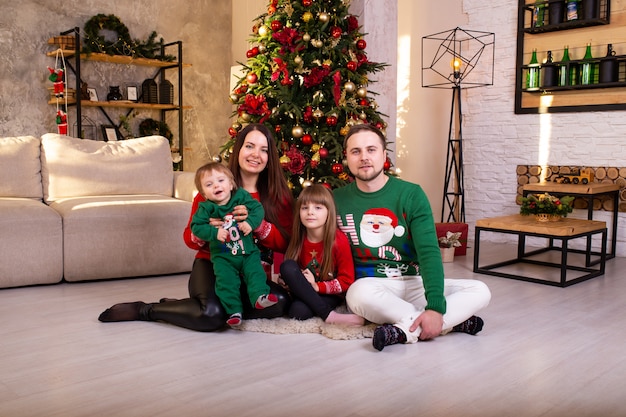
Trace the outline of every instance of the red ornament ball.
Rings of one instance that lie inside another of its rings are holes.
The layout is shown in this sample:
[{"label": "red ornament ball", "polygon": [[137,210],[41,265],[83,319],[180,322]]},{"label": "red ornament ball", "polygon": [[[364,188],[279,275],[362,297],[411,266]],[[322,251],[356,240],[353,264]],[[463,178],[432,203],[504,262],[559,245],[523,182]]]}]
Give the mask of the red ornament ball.
[{"label": "red ornament ball", "polygon": [[357,49],[362,50],[364,50],[366,48],[367,44],[365,40],[361,39],[359,39],[356,43],[356,45]]},{"label": "red ornament ball", "polygon": [[391,163],[390,159],[387,159],[384,164],[384,170],[386,171],[390,169],[391,167]]},{"label": "red ornament ball", "polygon": [[336,163],[332,165],[332,172],[337,175],[342,173],[344,168],[342,163]]},{"label": "red ornament ball", "polygon": [[281,125],[276,125],[274,128],[275,132],[277,133],[281,132]]},{"label": "red ornament ball", "polygon": [[369,106],[369,101],[366,99],[361,99],[359,102],[360,105],[364,107]]},{"label": "red ornament ball", "polygon": [[330,31],[332,37],[337,39],[341,37],[342,33],[343,32],[341,28],[336,26],[333,26]]},{"label": "red ornament ball", "polygon": [[305,145],[309,146],[313,144],[313,139],[311,135],[309,134],[304,134],[302,137],[302,143]]},{"label": "red ornament ball", "polygon": [[357,62],[353,61],[349,61],[346,65],[346,68],[351,71],[354,72],[357,70],[358,66]]},{"label": "red ornament ball", "polygon": [[383,130],[385,126],[384,127],[384,123],[380,122],[377,122],[375,125],[375,127],[379,130]]},{"label": "red ornament ball", "polygon": [[310,7],[312,5],[313,1],[314,0],[302,0],[302,5],[305,7]]},{"label": "red ornament ball", "polygon": [[326,119],[326,124],[331,127],[336,125],[337,123],[337,117],[335,116],[328,116]]},{"label": "red ornament ball", "polygon": [[329,184],[325,182],[323,183],[322,184],[322,185],[330,190],[332,190],[332,186]]},{"label": "red ornament ball", "polygon": [[275,32],[281,30],[283,26],[282,22],[281,22],[278,20],[273,20],[271,23],[271,30]]},{"label": "red ornament ball", "polygon": [[232,127],[231,126],[228,130],[229,133],[231,137],[235,137],[237,134],[237,130]]},{"label": "red ornament ball", "polygon": [[319,154],[321,158],[325,158],[328,157],[329,153],[328,149],[324,148],[320,148],[319,150]]}]

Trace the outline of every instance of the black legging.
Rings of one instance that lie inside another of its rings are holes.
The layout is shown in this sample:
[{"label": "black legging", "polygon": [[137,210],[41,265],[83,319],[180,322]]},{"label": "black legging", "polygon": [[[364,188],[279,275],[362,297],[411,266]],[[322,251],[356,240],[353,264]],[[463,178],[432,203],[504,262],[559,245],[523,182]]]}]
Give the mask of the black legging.
[{"label": "black legging", "polygon": [[293,300],[289,309],[288,316],[300,320],[305,320],[314,316],[321,317],[324,321],[328,316],[336,307],[342,303],[343,298],[335,295],[320,294],[315,291],[303,274],[298,264],[293,260],[285,260],[280,266],[281,277],[289,288],[293,297]]},{"label": "black legging", "polygon": [[[146,319],[154,321],[163,321],[181,327],[199,331],[207,332],[219,330],[225,326],[226,314],[215,292],[215,276],[212,262],[206,259],[195,258],[189,280],[188,287],[190,298],[150,304],[148,310],[143,314]],[[250,304],[247,296],[242,297],[244,308],[243,319],[268,318],[280,317],[284,315],[290,303],[289,295],[283,288],[272,282],[268,282],[272,293],[277,296],[278,302],[273,306],[263,309],[256,309]],[[242,294],[246,291],[245,284],[242,283]]]}]

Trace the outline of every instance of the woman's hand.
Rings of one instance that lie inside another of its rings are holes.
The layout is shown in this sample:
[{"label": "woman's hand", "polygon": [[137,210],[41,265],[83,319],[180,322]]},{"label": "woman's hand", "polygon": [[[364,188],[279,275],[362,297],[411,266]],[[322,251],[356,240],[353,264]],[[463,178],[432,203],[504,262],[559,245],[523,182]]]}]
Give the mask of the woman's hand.
[{"label": "woman's hand", "polygon": [[235,206],[232,213],[234,217],[237,222],[242,222],[246,220],[248,216],[248,211],[246,206],[244,205],[238,205],[236,206]]}]

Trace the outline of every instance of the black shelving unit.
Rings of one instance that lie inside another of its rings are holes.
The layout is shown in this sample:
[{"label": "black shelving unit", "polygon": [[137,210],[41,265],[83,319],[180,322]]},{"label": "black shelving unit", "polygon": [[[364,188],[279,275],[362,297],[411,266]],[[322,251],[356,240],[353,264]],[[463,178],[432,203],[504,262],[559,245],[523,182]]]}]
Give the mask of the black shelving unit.
[{"label": "black shelving unit", "polygon": [[[165,56],[167,52],[175,49],[176,61],[167,61],[155,59],[137,58],[129,56],[121,56],[96,53],[85,54],[81,52],[81,39],[79,26],[60,33],[61,36],[75,36],[75,51],[65,51],[66,55],[65,65],[73,72],[75,78],[76,98],[75,102],[67,102],[71,106],[76,106],[76,120],[77,132],[82,132],[82,107],[97,107],[109,122],[119,130],[122,122],[114,121],[109,115],[106,109],[117,108],[124,108],[129,109],[125,116],[129,116],[134,109],[142,109],[159,111],[161,121],[165,121],[166,114],[173,111],[177,112],[178,132],[178,137],[173,139],[173,146],[179,149],[183,148],[183,69],[183,57],[182,40],[169,43],[160,43],[160,55]],[[166,81],[166,71],[171,70],[177,71],[178,77],[177,91],[178,95],[176,102],[171,104],[155,103],[143,103],[140,94],[138,102],[92,101],[82,100],[80,94],[82,82],[81,61],[90,61],[105,62],[113,64],[137,65],[156,68],[151,80]],[[47,56],[53,56],[56,52],[50,52]]]}]

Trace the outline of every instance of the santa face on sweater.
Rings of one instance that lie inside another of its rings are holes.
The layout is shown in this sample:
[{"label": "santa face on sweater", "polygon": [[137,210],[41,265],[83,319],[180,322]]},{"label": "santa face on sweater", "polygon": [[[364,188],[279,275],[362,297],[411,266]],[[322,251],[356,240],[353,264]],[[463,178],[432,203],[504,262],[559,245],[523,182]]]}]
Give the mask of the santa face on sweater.
[{"label": "santa face on sweater", "polygon": [[392,240],[394,236],[403,236],[405,227],[398,225],[397,216],[390,210],[383,208],[375,208],[366,211],[361,220],[360,227],[360,238],[363,244],[373,248],[377,248],[387,244]]}]

